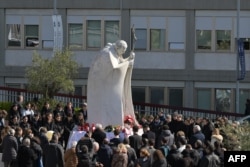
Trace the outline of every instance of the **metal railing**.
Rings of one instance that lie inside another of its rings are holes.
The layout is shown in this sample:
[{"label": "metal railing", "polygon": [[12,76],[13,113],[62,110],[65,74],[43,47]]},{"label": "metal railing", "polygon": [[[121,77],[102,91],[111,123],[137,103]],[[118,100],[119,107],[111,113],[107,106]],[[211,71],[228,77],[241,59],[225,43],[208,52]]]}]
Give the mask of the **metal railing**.
[{"label": "metal railing", "polygon": [[[173,106],[144,103],[140,103],[134,102],[134,108],[136,112],[137,112],[139,116],[146,115],[152,115],[156,116],[159,111],[163,111],[165,115],[167,114],[171,114],[175,112],[177,112],[181,114],[185,117],[206,117],[212,119],[217,119],[215,118],[224,116],[231,120],[236,120],[236,119],[244,116],[243,114],[224,112],[213,111],[209,110],[205,110],[192,108]],[[27,101],[33,101],[37,98],[38,99],[43,97],[43,95],[39,93],[30,92],[25,89],[20,89],[5,87],[0,87],[0,102],[15,102],[16,100],[18,95],[22,94],[24,96],[24,100]],[[76,108],[81,107],[83,103],[87,101],[87,97],[85,96],[79,96],[63,94],[57,94],[54,98],[55,100],[60,101],[66,104],[68,102],[72,102],[73,106]]]}]

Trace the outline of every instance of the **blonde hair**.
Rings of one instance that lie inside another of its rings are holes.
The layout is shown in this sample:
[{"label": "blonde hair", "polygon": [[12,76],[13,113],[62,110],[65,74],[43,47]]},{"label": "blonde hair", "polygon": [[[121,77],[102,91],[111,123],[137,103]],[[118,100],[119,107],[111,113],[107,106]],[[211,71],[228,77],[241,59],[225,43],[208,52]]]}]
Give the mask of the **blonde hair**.
[{"label": "blonde hair", "polygon": [[123,143],[119,143],[121,144],[118,144],[117,148],[117,152],[120,153],[127,153],[127,150],[126,145],[123,144]]},{"label": "blonde hair", "polygon": [[213,133],[213,135],[220,135],[220,131],[219,128],[214,128]]},{"label": "blonde hair", "polygon": [[149,157],[150,155],[150,154],[147,149],[143,148],[140,150],[140,153],[144,156]]}]

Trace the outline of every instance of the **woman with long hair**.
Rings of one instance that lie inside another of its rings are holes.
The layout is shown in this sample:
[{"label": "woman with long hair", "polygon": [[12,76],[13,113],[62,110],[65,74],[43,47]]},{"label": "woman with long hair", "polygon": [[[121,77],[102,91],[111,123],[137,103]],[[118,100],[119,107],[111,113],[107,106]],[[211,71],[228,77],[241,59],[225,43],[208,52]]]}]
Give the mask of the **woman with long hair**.
[{"label": "woman with long hair", "polygon": [[167,167],[167,163],[166,159],[163,154],[162,151],[157,149],[153,154],[153,162],[152,167]]}]

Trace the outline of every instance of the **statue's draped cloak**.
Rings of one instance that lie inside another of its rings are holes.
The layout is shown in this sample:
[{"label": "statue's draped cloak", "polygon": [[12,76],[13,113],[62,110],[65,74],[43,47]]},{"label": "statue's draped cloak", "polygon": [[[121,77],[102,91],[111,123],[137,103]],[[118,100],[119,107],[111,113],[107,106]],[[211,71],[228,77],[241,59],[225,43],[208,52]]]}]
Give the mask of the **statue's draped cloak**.
[{"label": "statue's draped cloak", "polygon": [[120,63],[119,61],[113,45],[109,45],[104,48],[96,58],[90,68],[88,79],[87,92],[88,114],[88,123],[92,124],[100,123],[104,126],[111,125],[115,126],[118,125],[123,125],[124,121],[124,116],[130,115],[135,119],[134,109],[132,101],[131,90],[131,83],[132,67],[129,67],[129,61],[122,62]]}]

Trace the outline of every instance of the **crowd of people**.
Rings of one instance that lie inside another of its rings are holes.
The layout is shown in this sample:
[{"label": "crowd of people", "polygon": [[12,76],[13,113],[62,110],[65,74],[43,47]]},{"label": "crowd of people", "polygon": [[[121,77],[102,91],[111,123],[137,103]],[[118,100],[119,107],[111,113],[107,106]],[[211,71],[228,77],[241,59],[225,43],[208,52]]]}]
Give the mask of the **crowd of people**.
[{"label": "crowd of people", "polygon": [[[189,117],[185,119],[183,115],[176,112],[166,115],[161,111],[155,115],[147,115],[137,118],[139,123],[135,125],[133,119],[125,120],[124,124],[131,133],[127,133],[120,127],[111,127],[110,131],[114,134],[112,138],[108,138],[106,128],[97,122],[94,128],[89,129],[85,126],[88,119],[87,108],[87,103],[84,103],[81,110],[76,113],[71,102],[68,102],[65,107],[61,102],[57,104],[56,108],[51,108],[49,102],[45,102],[43,108],[39,111],[28,101],[24,106],[23,97],[21,94],[8,112],[4,110],[0,110],[1,145],[0,150],[2,154],[2,161],[5,167],[181,167],[220,167],[224,166],[224,151],[223,140],[224,136],[218,128],[227,122],[227,118],[219,118],[215,121],[200,117],[195,118]],[[87,132],[78,140],[73,142],[67,147],[69,138],[72,131],[83,131]],[[142,129],[142,133],[138,132]]]}]

